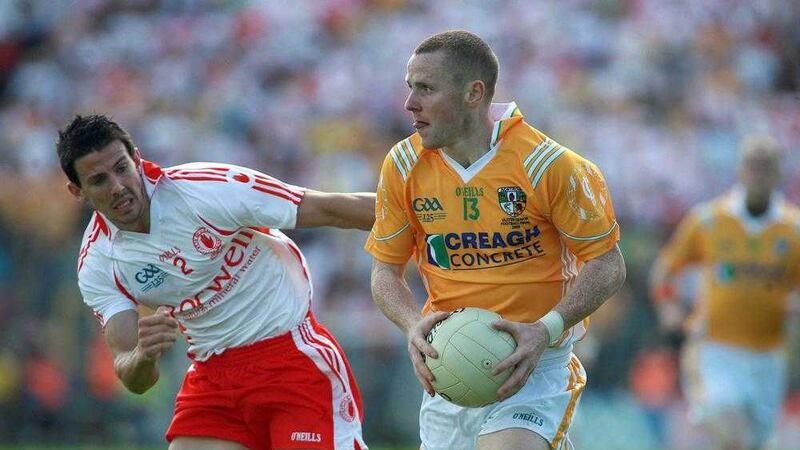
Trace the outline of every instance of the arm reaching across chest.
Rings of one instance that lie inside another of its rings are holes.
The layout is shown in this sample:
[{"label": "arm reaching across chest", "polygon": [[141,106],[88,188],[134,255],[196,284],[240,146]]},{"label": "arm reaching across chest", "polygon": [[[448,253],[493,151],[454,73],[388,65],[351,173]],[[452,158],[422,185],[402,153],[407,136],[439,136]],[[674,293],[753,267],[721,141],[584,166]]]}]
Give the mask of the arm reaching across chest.
[{"label": "arm reaching across chest", "polygon": [[167,177],[178,185],[182,194],[204,219],[222,228],[253,227],[264,227],[284,229],[328,226],[369,230],[374,222],[375,193],[330,193],[311,190],[291,185],[268,175],[249,168],[225,164],[191,163],[166,170]]},{"label": "arm reaching across chest", "polygon": [[143,393],[155,384],[159,377],[159,361],[162,355],[173,345],[177,338],[178,323],[165,310],[160,308],[157,312],[149,316],[140,318],[135,310],[127,310],[114,315],[107,323],[105,329],[106,341],[114,357],[114,365],[115,373],[129,391],[139,394]]},{"label": "arm reaching across chest", "polygon": [[331,193],[307,190],[304,195],[297,211],[296,228],[304,228],[324,226],[331,226],[339,228],[354,228],[364,230],[370,230],[375,220],[375,193]]}]

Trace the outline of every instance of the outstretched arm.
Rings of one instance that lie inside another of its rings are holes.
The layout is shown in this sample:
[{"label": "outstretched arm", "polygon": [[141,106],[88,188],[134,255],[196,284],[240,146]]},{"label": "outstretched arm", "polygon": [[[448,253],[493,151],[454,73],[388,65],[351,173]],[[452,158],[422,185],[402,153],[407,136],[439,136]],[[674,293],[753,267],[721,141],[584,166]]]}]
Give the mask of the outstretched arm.
[{"label": "outstretched arm", "polygon": [[355,228],[363,230],[370,230],[375,220],[375,201],[376,195],[372,193],[329,193],[311,190],[307,190],[298,208],[295,228],[303,228],[329,226],[340,228]]},{"label": "outstretched arm", "polygon": [[105,330],[106,341],[114,356],[114,368],[117,376],[129,391],[139,394],[143,393],[155,384],[159,377],[159,361],[163,353],[171,347],[177,338],[177,331],[178,325],[176,320],[161,309],[148,317],[138,318],[138,313],[134,310],[123,311],[113,316],[106,325]]},{"label": "outstretched arm", "polygon": [[[626,268],[620,249],[615,245],[613,249],[587,262],[581,270],[572,289],[568,291],[554,309],[563,319],[563,330],[569,329],[587,317],[598,308],[622,286],[626,276]],[[542,320],[530,324],[501,320],[495,323],[496,328],[505,330],[512,334],[517,342],[517,348],[510,356],[495,367],[494,373],[498,374],[509,368],[514,367],[514,371],[505,383],[499,388],[498,393],[502,400],[517,392],[523,385],[551,340],[559,337],[550,335]]]}]

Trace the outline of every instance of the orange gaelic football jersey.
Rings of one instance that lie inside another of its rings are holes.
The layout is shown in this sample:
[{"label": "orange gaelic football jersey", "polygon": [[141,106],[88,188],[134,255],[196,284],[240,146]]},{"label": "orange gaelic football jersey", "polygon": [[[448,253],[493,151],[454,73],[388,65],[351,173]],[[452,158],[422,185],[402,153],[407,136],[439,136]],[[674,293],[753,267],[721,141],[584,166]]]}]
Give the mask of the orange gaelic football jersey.
[{"label": "orange gaelic football jersey", "polygon": [[612,249],[619,238],[619,230],[605,181],[595,165],[572,151],[561,146],[525,122],[516,105],[512,103],[499,108],[499,120],[495,122],[490,151],[468,168],[464,168],[439,149],[424,149],[417,133],[393,146],[384,162],[377,190],[376,221],[365,247],[377,260],[392,264],[404,264],[413,256],[426,286],[428,298],[423,311],[450,311],[471,305],[494,311],[510,321],[535,322],[556,305],[575,279],[583,262],[601,255]]},{"label": "orange gaelic football jersey", "polygon": [[800,281],[800,212],[777,195],[762,218],[754,219],[746,210],[743,190],[735,187],[731,192],[711,202],[697,206],[685,217],[660,256],[660,262],[671,276],[690,264],[702,265],[702,281],[695,309],[689,320],[688,328],[714,341],[735,345],[758,351],[772,350],[782,344],[789,297]]}]

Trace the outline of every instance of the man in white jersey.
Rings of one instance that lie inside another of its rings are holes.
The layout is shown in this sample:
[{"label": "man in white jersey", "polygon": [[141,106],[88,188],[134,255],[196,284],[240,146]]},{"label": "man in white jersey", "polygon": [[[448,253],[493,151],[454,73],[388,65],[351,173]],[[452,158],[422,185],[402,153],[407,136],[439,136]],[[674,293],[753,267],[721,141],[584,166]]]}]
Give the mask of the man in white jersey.
[{"label": "man in white jersey", "polygon": [[[59,135],[57,150],[62,168],[69,178],[68,189],[76,197],[87,202],[96,210],[84,234],[78,262],[78,281],[84,299],[104,327],[105,338],[113,353],[115,373],[131,392],[143,393],[155,384],[159,376],[159,358],[173,345],[179,328],[189,343],[189,357],[193,360],[176,400],[175,414],[166,435],[171,450],[195,449],[366,449],[361,434],[362,411],[359,391],[340,346],[329,332],[315,320],[310,308],[312,290],[306,261],[296,245],[279,229],[322,226],[370,229],[374,220],[374,194],[339,194],[318,192],[291,186],[255,170],[219,163],[193,163],[165,169],[142,159],[129,134],[106,116],[77,116]],[[136,307],[139,303],[158,310],[156,314],[139,319]]]}]

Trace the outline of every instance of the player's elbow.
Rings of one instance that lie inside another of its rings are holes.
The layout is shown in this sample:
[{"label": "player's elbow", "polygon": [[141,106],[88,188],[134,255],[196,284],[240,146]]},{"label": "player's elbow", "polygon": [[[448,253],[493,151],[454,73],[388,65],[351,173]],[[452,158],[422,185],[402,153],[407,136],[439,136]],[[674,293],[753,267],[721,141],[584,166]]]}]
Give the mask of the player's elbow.
[{"label": "player's elbow", "polygon": [[403,271],[405,266],[385,263],[374,258],[371,273],[371,288],[373,299],[377,305],[381,303],[388,293],[404,285]]},{"label": "player's elbow", "polygon": [[139,380],[133,381],[128,381],[121,379],[126,389],[130,392],[139,395],[141,395],[148,391],[150,388],[154,386],[158,379],[157,377],[144,381]]},{"label": "player's elbow", "polygon": [[619,291],[624,284],[626,280],[627,276],[627,268],[624,259],[620,254],[620,262],[619,264],[616,279],[615,277],[614,292]]},{"label": "player's elbow", "polygon": [[608,285],[608,291],[612,295],[619,291],[623,285],[627,277],[627,270],[623,255],[617,246],[615,249],[607,253],[604,257],[607,275],[606,278]]}]

